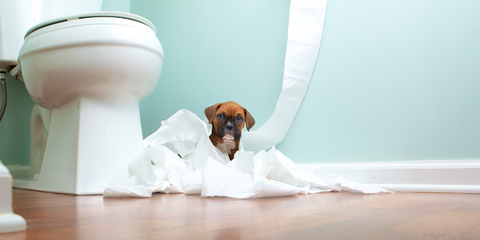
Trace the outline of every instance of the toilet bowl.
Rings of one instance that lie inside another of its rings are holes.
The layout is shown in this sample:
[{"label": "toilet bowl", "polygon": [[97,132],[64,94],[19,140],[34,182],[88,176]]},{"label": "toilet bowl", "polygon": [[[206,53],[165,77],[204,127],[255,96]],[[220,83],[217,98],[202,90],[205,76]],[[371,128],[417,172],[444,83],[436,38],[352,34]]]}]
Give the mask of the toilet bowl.
[{"label": "toilet bowl", "polygon": [[31,118],[30,177],[22,179],[14,179],[13,186],[44,191],[77,194],[101,194],[106,186],[118,185],[130,177],[129,164],[144,150],[139,111],[139,102],[146,98],[153,90],[158,82],[164,58],[162,47],[156,36],[153,24],[144,18],[133,14],[117,12],[96,12],[53,19],[36,25],[28,30],[18,57],[19,65],[10,72],[23,80],[29,94],[36,103]]}]

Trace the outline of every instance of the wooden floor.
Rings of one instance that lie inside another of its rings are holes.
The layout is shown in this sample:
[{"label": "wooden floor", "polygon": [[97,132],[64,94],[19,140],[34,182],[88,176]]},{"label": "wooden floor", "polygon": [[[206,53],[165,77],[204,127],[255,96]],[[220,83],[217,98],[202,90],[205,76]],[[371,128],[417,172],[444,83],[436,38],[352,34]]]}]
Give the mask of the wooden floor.
[{"label": "wooden floor", "polygon": [[350,239],[480,239],[480,194],[455,194],[403,193],[372,195],[355,194],[346,192],[305,195],[298,195],[290,197],[244,200],[225,198],[204,198],[179,194],[156,194],[151,198],[139,198],[105,199],[101,196],[74,196],[13,189],[13,202],[14,212],[24,217],[28,225],[26,231],[0,234],[0,239],[185,239]]}]

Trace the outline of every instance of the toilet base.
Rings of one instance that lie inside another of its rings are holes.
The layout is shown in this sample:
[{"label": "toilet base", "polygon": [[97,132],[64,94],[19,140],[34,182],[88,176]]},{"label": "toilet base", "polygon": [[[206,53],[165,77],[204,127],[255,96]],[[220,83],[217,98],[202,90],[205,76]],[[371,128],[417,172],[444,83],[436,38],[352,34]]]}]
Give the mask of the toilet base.
[{"label": "toilet base", "polygon": [[[36,139],[47,130],[48,134],[45,148],[40,141],[32,142],[31,151],[38,153],[44,149],[43,159],[32,156],[30,166],[32,170],[29,178],[17,179],[12,180],[14,187],[44,191],[79,195],[102,194],[106,186],[115,186],[120,184],[131,176],[129,168],[129,164],[144,151],[138,102],[122,103],[105,103],[86,98],[79,98],[76,102],[65,107],[51,110],[51,117],[50,124],[42,124],[37,121],[45,121],[45,117],[33,116],[39,113],[32,112],[32,139]],[[38,173],[34,173],[36,168],[40,169]],[[48,129],[43,128],[49,125]]]}]

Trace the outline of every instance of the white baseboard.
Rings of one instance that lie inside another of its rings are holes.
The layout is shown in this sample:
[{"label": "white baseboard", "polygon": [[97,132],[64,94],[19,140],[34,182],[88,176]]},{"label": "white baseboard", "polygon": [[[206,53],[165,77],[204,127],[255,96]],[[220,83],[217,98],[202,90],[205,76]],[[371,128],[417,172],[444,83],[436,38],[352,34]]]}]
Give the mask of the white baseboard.
[{"label": "white baseboard", "polygon": [[473,160],[471,161],[440,161],[390,162],[368,163],[303,163],[298,165],[309,166],[315,166],[336,174],[358,183],[371,184],[377,185],[389,190],[400,192],[440,192],[463,193],[480,193],[480,160]]},{"label": "white baseboard", "polygon": [[[469,161],[417,161],[362,163],[297,163],[301,166],[316,166],[359,183],[378,185],[386,189],[398,192],[440,192],[463,193],[480,193],[480,160],[473,160]],[[29,173],[27,168],[9,166],[10,172],[15,179]]]}]

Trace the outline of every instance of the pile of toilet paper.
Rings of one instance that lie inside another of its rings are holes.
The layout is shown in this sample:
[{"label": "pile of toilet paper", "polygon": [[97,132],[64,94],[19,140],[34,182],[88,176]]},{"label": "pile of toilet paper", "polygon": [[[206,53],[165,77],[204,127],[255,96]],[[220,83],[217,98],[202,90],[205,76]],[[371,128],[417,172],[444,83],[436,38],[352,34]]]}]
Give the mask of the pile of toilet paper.
[{"label": "pile of toilet paper", "polygon": [[362,193],[380,193],[389,191],[376,186],[359,184],[316,167],[304,168],[298,166],[287,157],[273,147],[268,151],[261,151],[256,154],[250,151],[245,151],[240,142],[240,149],[235,155],[234,159],[230,161],[228,155],[223,153],[213,145],[209,139],[212,125],[204,121],[188,110],[180,110],[161,124],[158,130],[144,140],[145,150],[130,166],[133,176],[125,182],[119,186],[113,186],[105,188],[104,197],[151,197],[153,193],[174,193],[199,194],[203,197],[225,196],[239,199],[288,196],[301,193],[305,194],[335,191],[348,191]]},{"label": "pile of toilet paper", "polygon": [[[374,193],[391,192],[379,187],[359,184],[316,167],[299,167],[272,146],[282,141],[289,129],[302,103],[314,70],[323,32],[327,4],[327,0],[291,0],[290,7],[287,46],[282,90],[274,112],[265,124],[255,131],[243,133],[239,149],[232,161],[210,142],[211,125],[201,120],[194,114],[186,110],[181,110],[165,121],[157,131],[144,140],[145,151],[129,166],[134,175],[120,186],[106,187],[104,197],[150,197],[154,192],[171,193],[200,194],[205,197],[223,196],[242,199],[248,198],[274,197],[342,190],[363,193]],[[253,149],[259,153],[243,150],[243,141],[248,149]],[[262,149],[272,148],[267,152]]]}]

